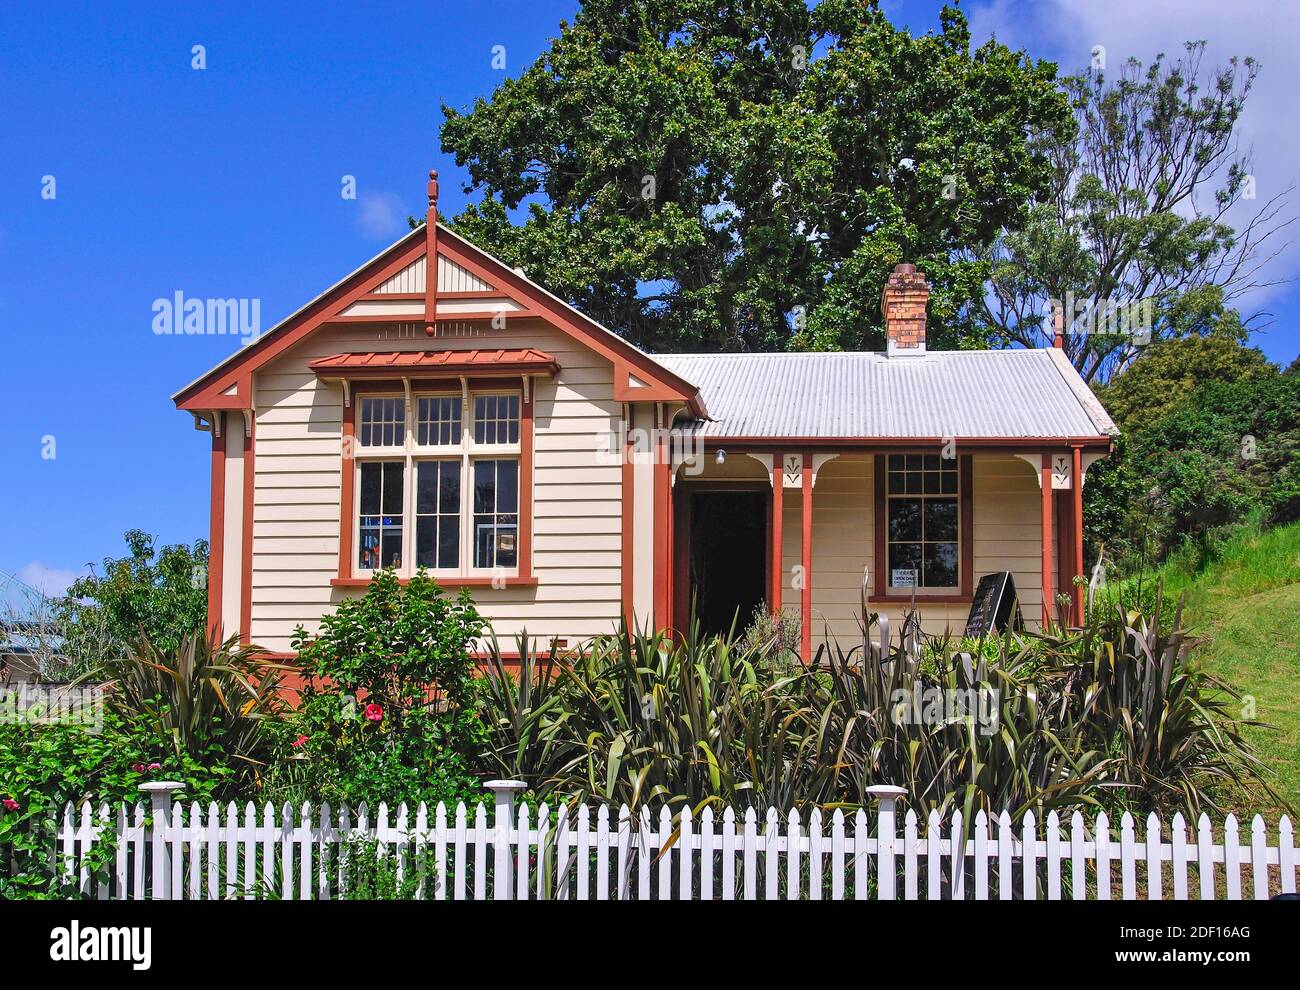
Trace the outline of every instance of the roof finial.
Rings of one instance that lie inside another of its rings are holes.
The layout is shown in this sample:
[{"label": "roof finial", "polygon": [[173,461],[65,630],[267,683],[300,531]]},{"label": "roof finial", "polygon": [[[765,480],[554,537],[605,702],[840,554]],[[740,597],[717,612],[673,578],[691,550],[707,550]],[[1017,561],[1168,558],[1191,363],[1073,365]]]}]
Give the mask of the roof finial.
[{"label": "roof finial", "polygon": [[425,253],[426,263],[424,321],[426,334],[433,337],[436,329],[438,253],[437,246],[438,219],[437,202],[439,192],[438,175],[437,170],[429,170],[428,205],[425,230]]}]

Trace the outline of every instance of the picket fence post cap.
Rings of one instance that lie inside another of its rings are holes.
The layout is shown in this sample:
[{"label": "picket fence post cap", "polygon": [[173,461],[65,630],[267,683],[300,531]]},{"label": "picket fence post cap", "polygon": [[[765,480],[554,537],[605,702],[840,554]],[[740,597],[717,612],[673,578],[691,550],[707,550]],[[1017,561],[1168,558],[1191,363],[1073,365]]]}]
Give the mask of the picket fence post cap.
[{"label": "picket fence post cap", "polygon": [[485,783],[484,787],[495,792],[520,792],[526,790],[528,786],[526,782],[518,780],[490,780]]},{"label": "picket fence post cap", "polygon": [[165,794],[184,789],[185,785],[181,782],[171,781],[155,781],[143,783],[139,785],[138,789],[143,792],[151,794]]},{"label": "picket fence post cap", "polygon": [[890,797],[897,798],[906,796],[907,790],[901,786],[891,785],[870,785],[865,789],[867,793],[873,797],[881,799]]}]

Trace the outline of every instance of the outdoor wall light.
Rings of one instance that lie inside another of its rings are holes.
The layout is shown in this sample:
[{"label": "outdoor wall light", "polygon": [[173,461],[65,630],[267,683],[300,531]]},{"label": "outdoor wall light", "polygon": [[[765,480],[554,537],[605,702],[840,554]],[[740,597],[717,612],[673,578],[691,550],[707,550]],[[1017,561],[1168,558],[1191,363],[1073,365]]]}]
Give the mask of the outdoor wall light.
[{"label": "outdoor wall light", "polygon": [[716,463],[720,465],[725,464],[727,455],[724,449],[718,449],[715,456]]}]

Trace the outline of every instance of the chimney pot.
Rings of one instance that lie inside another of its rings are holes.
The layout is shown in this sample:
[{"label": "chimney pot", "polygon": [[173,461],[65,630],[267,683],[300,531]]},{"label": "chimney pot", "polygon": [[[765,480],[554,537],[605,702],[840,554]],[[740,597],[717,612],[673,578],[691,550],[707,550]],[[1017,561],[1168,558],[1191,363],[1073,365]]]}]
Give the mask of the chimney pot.
[{"label": "chimney pot", "polygon": [[884,318],[888,355],[921,355],[926,353],[926,318],[930,289],[925,277],[912,263],[899,263],[887,278],[882,294],[882,314]]}]

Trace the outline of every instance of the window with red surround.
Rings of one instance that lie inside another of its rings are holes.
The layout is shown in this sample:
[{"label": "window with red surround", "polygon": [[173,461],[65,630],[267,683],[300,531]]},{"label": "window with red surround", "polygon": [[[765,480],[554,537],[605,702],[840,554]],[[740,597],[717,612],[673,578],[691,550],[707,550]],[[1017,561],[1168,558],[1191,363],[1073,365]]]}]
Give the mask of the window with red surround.
[{"label": "window with red surround", "polygon": [[946,458],[933,450],[883,454],[875,457],[873,600],[964,602],[970,599],[973,585],[973,508],[971,492],[972,458],[968,455]]},{"label": "window with red surround", "polygon": [[381,568],[392,567],[400,578],[409,578],[422,566],[442,584],[507,586],[534,583],[531,573],[531,497],[533,406],[520,379],[486,382],[436,382],[405,386],[375,382],[352,386],[351,402],[345,412],[339,575],[335,585],[363,585]]}]

